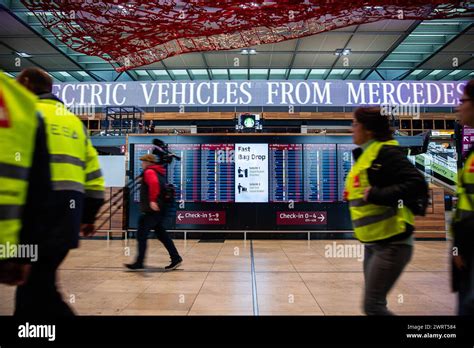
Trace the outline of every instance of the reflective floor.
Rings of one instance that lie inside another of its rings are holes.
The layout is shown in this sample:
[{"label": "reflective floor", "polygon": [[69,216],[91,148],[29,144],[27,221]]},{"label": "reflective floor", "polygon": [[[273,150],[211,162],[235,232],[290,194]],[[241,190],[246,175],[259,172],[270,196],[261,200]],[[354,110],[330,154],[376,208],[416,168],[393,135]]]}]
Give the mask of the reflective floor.
[{"label": "reflective floor", "polygon": [[[128,272],[122,267],[123,263],[132,262],[136,246],[135,241],[86,240],[81,242],[81,248],[71,252],[61,267],[59,281],[64,297],[78,314],[85,315],[362,315],[361,304],[363,288],[362,257],[357,241],[256,241],[228,240],[222,243],[203,243],[196,240],[175,240],[184,261],[178,270],[164,273],[162,269],[169,261],[166,251],[157,240],[150,240],[147,261],[148,270],[144,272]],[[389,308],[398,315],[455,315],[455,295],[450,292],[448,258],[449,242],[433,241],[416,241],[413,259],[389,296]],[[0,285],[0,315],[10,315],[13,310],[14,288]]]}]

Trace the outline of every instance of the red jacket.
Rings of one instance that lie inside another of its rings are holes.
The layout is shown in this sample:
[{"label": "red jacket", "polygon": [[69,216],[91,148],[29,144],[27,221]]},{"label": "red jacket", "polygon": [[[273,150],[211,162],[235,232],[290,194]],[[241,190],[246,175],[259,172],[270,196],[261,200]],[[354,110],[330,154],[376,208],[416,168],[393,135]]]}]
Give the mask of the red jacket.
[{"label": "red jacket", "polygon": [[147,186],[148,190],[148,202],[157,202],[157,198],[159,197],[160,193],[160,187],[159,180],[157,172],[166,177],[166,170],[163,166],[156,164],[157,165],[152,165],[146,168],[143,175],[143,183]]}]

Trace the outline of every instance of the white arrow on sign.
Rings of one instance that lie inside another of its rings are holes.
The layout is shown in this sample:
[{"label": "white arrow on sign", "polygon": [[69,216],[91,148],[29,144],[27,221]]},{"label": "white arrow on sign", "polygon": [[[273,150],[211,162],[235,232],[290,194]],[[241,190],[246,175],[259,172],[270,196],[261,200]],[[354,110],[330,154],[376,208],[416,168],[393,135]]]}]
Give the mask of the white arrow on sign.
[{"label": "white arrow on sign", "polygon": [[178,216],[178,220],[181,221],[183,217],[182,218],[181,212]]},{"label": "white arrow on sign", "polygon": [[464,141],[467,142],[469,141],[469,137],[465,136],[464,137]]},{"label": "white arrow on sign", "polygon": [[319,218],[322,223],[325,219],[324,215],[322,213],[318,218],[318,220]]}]

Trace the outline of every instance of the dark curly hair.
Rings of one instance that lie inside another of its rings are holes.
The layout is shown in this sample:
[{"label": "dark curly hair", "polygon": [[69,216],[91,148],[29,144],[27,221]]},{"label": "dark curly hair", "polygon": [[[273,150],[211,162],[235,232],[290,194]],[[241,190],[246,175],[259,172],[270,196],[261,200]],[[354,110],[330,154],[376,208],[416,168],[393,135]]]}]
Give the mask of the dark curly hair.
[{"label": "dark curly hair", "polygon": [[372,132],[375,140],[380,141],[387,141],[393,139],[393,131],[390,126],[390,121],[388,116],[381,114],[380,108],[372,107],[363,107],[355,110],[354,114],[356,121],[362,125],[364,129]]},{"label": "dark curly hair", "polygon": [[474,80],[471,80],[465,85],[464,90],[465,94],[471,99],[474,99]]}]

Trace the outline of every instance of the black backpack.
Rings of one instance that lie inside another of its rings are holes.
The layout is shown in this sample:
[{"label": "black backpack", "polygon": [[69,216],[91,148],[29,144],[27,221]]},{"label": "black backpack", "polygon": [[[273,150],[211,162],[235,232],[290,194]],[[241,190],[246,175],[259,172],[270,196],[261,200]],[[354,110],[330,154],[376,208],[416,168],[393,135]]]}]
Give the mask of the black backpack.
[{"label": "black backpack", "polygon": [[160,187],[160,193],[157,199],[157,202],[160,208],[173,206],[175,204],[176,190],[175,186],[174,185],[167,182],[165,176],[160,173],[156,171],[155,172],[157,173],[159,181]]}]

